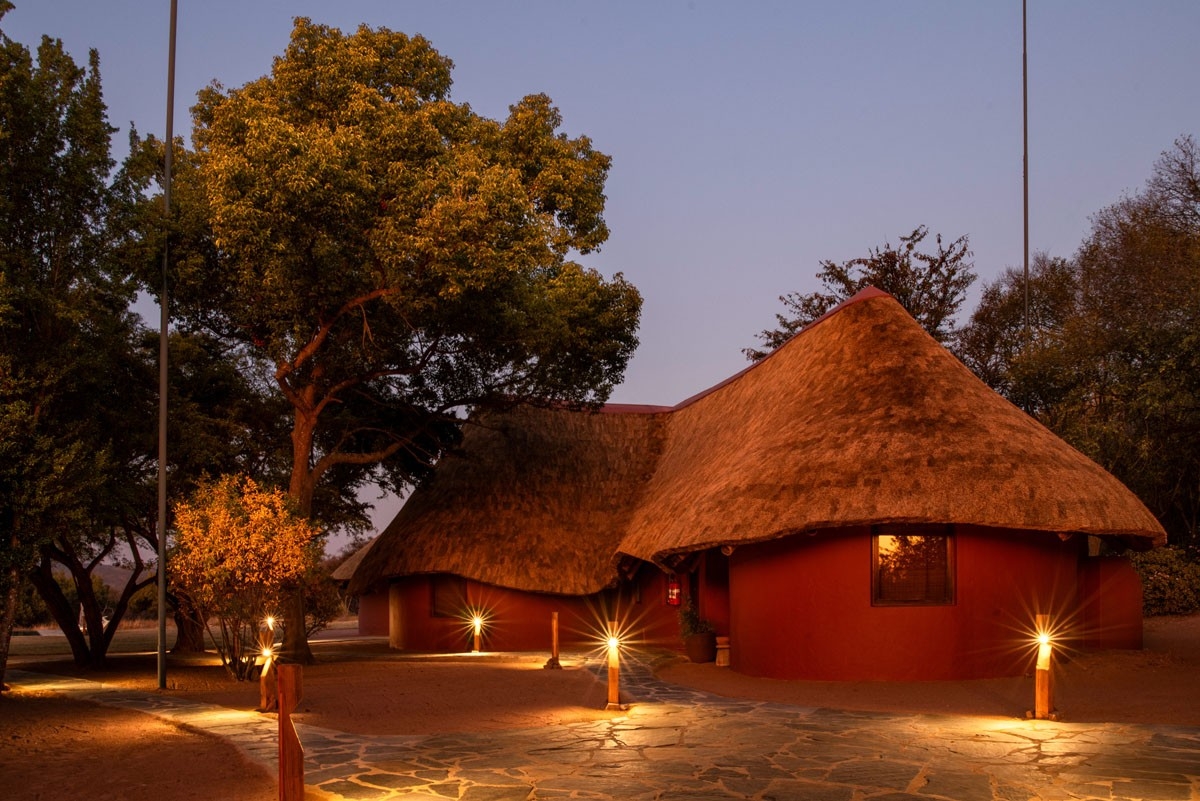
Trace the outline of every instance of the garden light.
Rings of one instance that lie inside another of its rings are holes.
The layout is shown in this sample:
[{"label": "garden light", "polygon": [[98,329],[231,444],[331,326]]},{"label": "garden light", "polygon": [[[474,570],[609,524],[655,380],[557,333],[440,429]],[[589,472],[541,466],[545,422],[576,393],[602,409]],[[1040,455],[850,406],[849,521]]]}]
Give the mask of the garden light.
[{"label": "garden light", "polygon": [[1037,719],[1057,719],[1053,711],[1051,670],[1052,666],[1052,646],[1053,640],[1050,628],[1048,615],[1038,614],[1036,618],[1036,642],[1038,647],[1035,674],[1035,706],[1033,716]]},{"label": "garden light", "polygon": [[472,606],[462,610],[460,619],[472,644],[471,653],[480,653],[482,649],[482,637],[485,630],[490,625],[491,615],[486,608],[479,606]]},{"label": "garden light", "polygon": [[608,659],[607,703],[606,710],[620,710],[619,695],[619,653],[620,647],[619,630],[617,621],[610,621],[608,625],[608,635],[607,639]]}]

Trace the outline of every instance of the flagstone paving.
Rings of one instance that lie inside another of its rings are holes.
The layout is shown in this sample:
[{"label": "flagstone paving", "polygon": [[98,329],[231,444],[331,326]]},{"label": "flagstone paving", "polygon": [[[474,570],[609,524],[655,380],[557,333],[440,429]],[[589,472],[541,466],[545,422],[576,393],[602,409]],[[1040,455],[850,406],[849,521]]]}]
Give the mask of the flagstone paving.
[{"label": "flagstone paving", "polygon": [[[644,663],[633,662],[622,669],[622,700],[630,700],[628,712],[606,720],[503,732],[408,736],[366,736],[301,725],[297,727],[305,750],[307,790],[330,799],[504,801],[557,801],[561,799],[711,800],[722,799],[844,801],[1008,801],[1085,799],[1167,801],[1200,801],[1200,727],[1055,722],[957,716],[893,715],[808,708],[720,697],[659,682]],[[163,695],[133,692],[88,681],[10,670],[9,683],[75,695],[106,704],[140,710],[222,736],[273,772],[277,769],[277,724],[275,716],[226,709]],[[603,682],[606,673],[599,662],[589,665]]]}]

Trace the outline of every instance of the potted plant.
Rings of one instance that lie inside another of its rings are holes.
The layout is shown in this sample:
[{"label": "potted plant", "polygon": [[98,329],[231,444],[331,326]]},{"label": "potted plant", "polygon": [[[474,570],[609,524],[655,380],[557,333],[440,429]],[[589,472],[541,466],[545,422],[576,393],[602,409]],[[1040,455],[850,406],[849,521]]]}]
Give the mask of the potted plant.
[{"label": "potted plant", "polygon": [[685,605],[681,606],[679,613],[680,633],[684,643],[686,653],[690,661],[697,663],[711,662],[715,660],[716,654],[716,641],[715,630],[712,624],[700,617],[699,613],[693,601],[689,599]]}]

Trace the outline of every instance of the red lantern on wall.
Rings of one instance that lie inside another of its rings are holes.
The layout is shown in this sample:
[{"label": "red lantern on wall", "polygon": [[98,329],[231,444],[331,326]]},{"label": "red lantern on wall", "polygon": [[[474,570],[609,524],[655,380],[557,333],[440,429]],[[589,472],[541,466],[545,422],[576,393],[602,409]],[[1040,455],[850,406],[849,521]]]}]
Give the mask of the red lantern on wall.
[{"label": "red lantern on wall", "polygon": [[669,606],[679,606],[681,603],[681,586],[678,576],[674,574],[668,574],[666,584],[666,592],[665,603]]}]

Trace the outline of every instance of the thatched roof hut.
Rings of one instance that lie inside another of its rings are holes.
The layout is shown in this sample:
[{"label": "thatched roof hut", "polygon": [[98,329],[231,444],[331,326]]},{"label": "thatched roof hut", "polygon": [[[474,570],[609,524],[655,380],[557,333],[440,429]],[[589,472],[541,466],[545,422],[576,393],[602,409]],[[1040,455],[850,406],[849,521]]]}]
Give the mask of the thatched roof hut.
[{"label": "thatched roof hut", "polygon": [[805,531],[867,524],[945,522],[991,527],[1124,537],[1146,545],[1166,542],[1164,529],[1135,495],[1111,475],[989,388],[928,334],[891,296],[868,288],[809,327],[764,360],[721,385],[676,407],[670,416],[665,447],[620,549],[628,555],[651,561],[712,546],[762,541]]},{"label": "thatched roof hut", "polygon": [[382,577],[426,573],[451,573],[486,583],[520,590],[577,595],[595,593],[618,580],[613,558],[662,447],[663,407],[610,406],[599,412],[521,407],[507,412],[479,415],[466,426],[460,449],[445,456],[428,482],[415,491],[359,565],[349,589],[358,593]]},{"label": "thatched roof hut", "polygon": [[615,581],[618,555],[669,565],[676,556],[712,547],[765,541],[807,531],[887,523],[950,522],[995,528],[1115,536],[1143,546],[1165,542],[1164,530],[1140,501],[1116,479],[986,386],[920,327],[892,297],[871,288],[855,296],[760,362],[705,393],[672,407],[609,407],[601,413],[523,408],[482,417],[467,428],[460,452],[444,457],[431,481],[416,492],[363,560],[350,587],[359,592],[385,576],[446,572],[514,589],[571,594],[592,593]]}]

